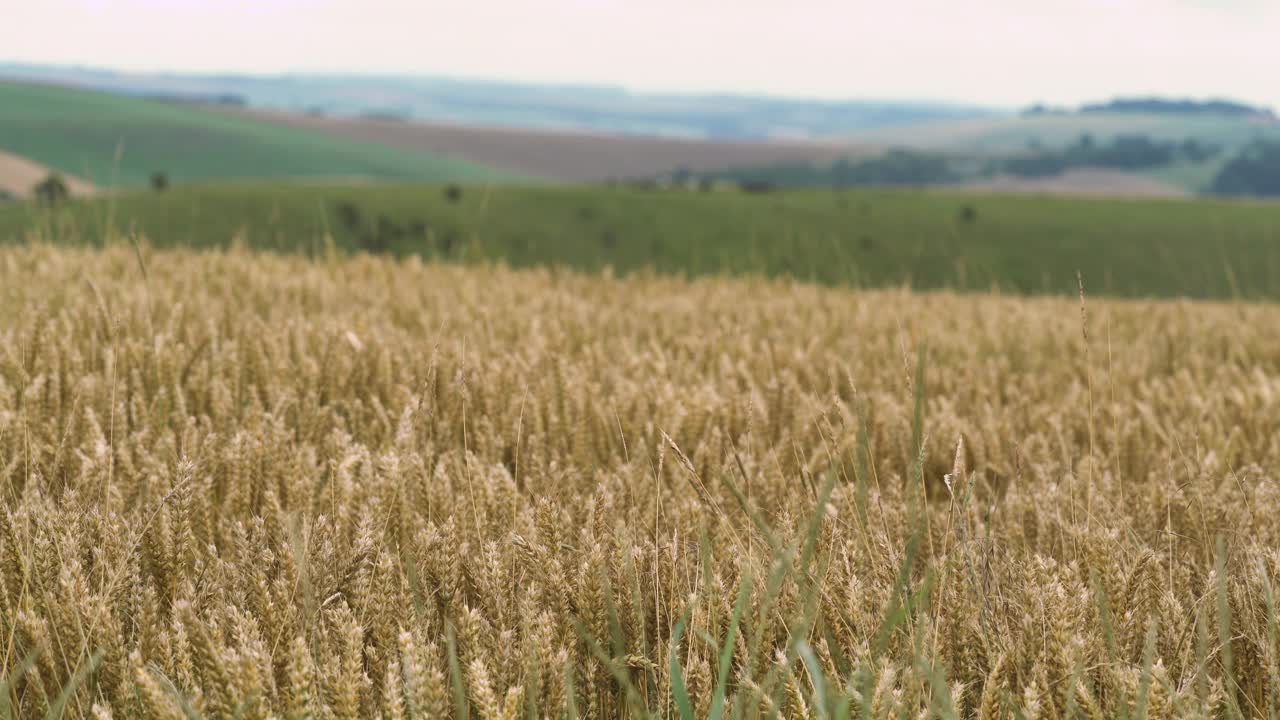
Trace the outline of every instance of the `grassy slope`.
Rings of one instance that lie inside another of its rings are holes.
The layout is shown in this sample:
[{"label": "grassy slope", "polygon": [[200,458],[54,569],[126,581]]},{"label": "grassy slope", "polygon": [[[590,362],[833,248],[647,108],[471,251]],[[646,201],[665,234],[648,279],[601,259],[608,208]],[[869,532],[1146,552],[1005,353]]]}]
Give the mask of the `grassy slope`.
[{"label": "grassy slope", "polygon": [[1163,168],[1156,168],[1140,172],[1142,176],[1174,184],[1193,192],[1207,192],[1211,190],[1214,179],[1229,159],[1224,153],[1203,163],[1182,162]]},{"label": "grassy slope", "polygon": [[[25,205],[0,209],[0,240],[13,240],[35,224],[52,229],[45,235],[98,238],[112,212],[116,227],[135,226],[156,244],[223,245],[241,231],[252,246],[315,252],[327,227],[341,247],[354,248],[380,225],[401,228],[400,236],[384,233],[389,251],[455,259],[502,259],[518,267],[548,263],[591,271],[608,266],[624,272],[646,268],[687,274],[747,273],[784,274],[830,284],[880,286],[907,283],[923,288],[999,289],[1022,292],[1074,292],[1078,268],[1092,292],[1131,296],[1280,297],[1280,205],[1202,200],[1175,201],[993,196],[900,191],[806,192],[768,194],[652,192],[607,188],[468,188],[459,203],[448,203],[437,186],[294,187],[265,185],[187,187],[164,195],[140,194],[121,197],[113,209],[104,201],[71,207],[52,214]],[[344,227],[337,208],[345,202],[361,210],[359,228]],[[974,222],[962,222],[959,211],[967,204],[977,210]]]},{"label": "grassy slope", "polygon": [[[0,147],[61,170],[91,178],[103,186],[115,182],[124,186],[144,184],[152,172],[164,170],[176,181],[237,178],[334,177],[432,181],[500,177],[498,171],[471,163],[424,152],[413,152],[306,131],[283,128],[253,120],[205,111],[197,107],[137,99],[74,89],[0,82]],[[116,173],[116,148],[121,149]]]}]

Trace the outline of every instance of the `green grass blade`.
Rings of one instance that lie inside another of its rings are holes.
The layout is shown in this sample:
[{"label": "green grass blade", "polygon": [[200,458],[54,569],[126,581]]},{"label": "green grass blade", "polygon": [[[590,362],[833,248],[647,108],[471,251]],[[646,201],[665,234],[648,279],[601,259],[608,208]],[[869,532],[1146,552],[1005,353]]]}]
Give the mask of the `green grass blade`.
[{"label": "green grass blade", "polygon": [[46,714],[46,720],[60,720],[63,716],[67,705],[70,701],[72,696],[96,669],[101,662],[105,652],[100,647],[85,662],[80,665],[72,676],[63,687]]},{"label": "green grass blade", "polygon": [[821,489],[818,494],[813,513],[806,532],[805,541],[798,564],[802,577],[807,573],[809,563],[815,550],[819,533],[826,514],[826,509],[836,484],[837,476],[833,473],[828,473]]},{"label": "green grass blade", "polygon": [[914,404],[912,423],[911,455],[908,459],[908,466],[911,470],[908,476],[909,480],[918,483],[923,481],[923,466],[919,459],[922,449],[925,405],[926,401],[925,378],[925,370],[927,359],[927,346],[924,342],[918,346],[916,371],[913,390]]},{"label": "green grass blade", "polygon": [[606,616],[609,633],[610,649],[610,657],[624,656],[627,652],[625,637],[621,622],[619,618],[612,585],[607,571],[602,570],[599,574],[603,589],[603,594],[606,607]]},{"label": "green grass blade", "polygon": [[1095,591],[1095,601],[1098,609],[1100,621],[1103,631],[1103,635],[1108,656],[1113,658],[1118,656],[1113,622],[1111,616],[1109,601],[1105,588],[1095,573],[1091,573],[1091,578]]},{"label": "green grass blade", "polygon": [[602,647],[600,643],[576,617],[572,622],[575,631],[593,654],[605,667],[619,685],[623,688],[627,701],[633,712],[638,712],[637,717],[642,717],[648,714],[648,709],[644,705],[639,693],[629,675],[621,664]]},{"label": "green grass blade", "polygon": [[452,622],[446,622],[446,631],[448,665],[456,717],[463,718],[470,717],[466,689],[457,654],[455,629]]},{"label": "green grass blade", "polygon": [[169,678],[162,673],[155,673],[159,680],[163,686],[173,697],[188,720],[202,720],[203,716],[192,706],[190,701],[180,689],[175,686]]},{"label": "green grass blade", "polygon": [[[1277,640],[1276,606],[1274,592],[1264,563],[1259,562],[1258,571],[1267,613],[1267,637],[1268,647],[1275,648],[1279,647]],[[1280,667],[1272,664],[1270,670],[1270,678],[1271,690],[1267,698],[1267,711],[1269,720],[1276,720],[1280,715],[1280,673]]]},{"label": "green grass blade", "polygon": [[1144,647],[1142,667],[1137,699],[1135,705],[1135,720],[1147,720],[1151,686],[1153,678],[1154,657],[1156,648],[1157,626],[1154,619],[1149,625]]},{"label": "green grass blade", "polygon": [[796,643],[795,651],[802,661],[809,674],[813,687],[813,704],[820,720],[826,720],[830,717],[828,706],[828,697],[824,675],[812,649],[806,641],[801,640]]},{"label": "green grass blade", "polygon": [[923,668],[930,683],[933,700],[933,711],[940,720],[960,720],[944,669],[932,662],[926,661]]},{"label": "green grass blade", "polygon": [[682,618],[674,628],[669,656],[669,667],[672,696],[680,716],[681,720],[694,720],[694,714],[684,678],[684,674],[677,655],[679,644],[684,632],[684,626],[686,619]]},{"label": "green grass blade", "polygon": [[13,668],[5,676],[0,678],[0,715],[7,720],[13,720],[14,717],[10,694],[24,675],[34,666],[39,654],[38,649],[30,652]]},{"label": "green grass blade", "polygon": [[856,442],[855,483],[857,506],[861,527],[865,530],[868,526],[868,512],[871,458],[870,453],[867,410],[864,404],[856,409],[858,422]]},{"label": "green grass blade", "polygon": [[1232,717],[1242,718],[1243,714],[1237,702],[1238,686],[1234,671],[1233,662],[1231,625],[1228,590],[1226,579],[1227,552],[1225,538],[1218,536],[1215,569],[1218,641],[1220,645],[1219,654],[1222,663],[1229,711]]},{"label": "green grass blade", "polygon": [[911,607],[910,594],[910,583],[911,569],[914,563],[919,540],[917,535],[913,535],[907,545],[895,584],[886,608],[886,613],[874,637],[871,649],[871,658],[877,658],[887,648],[893,632],[898,626],[909,617]]},{"label": "green grass blade", "polygon": [[578,712],[576,698],[576,689],[574,679],[574,668],[571,660],[567,660],[563,670],[566,693],[564,710],[567,720],[577,720],[579,714]]},{"label": "green grass blade", "polygon": [[709,720],[719,720],[723,714],[727,684],[733,653],[737,638],[739,624],[742,614],[750,595],[750,578],[749,574],[744,573],[740,589],[731,615],[730,624],[724,643],[719,655],[718,675],[711,707],[709,713]]}]

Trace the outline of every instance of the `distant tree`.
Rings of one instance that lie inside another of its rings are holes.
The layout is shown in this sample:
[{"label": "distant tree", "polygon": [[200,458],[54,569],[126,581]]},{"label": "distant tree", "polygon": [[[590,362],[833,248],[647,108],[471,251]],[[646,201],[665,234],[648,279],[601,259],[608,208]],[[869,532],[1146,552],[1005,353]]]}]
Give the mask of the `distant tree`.
[{"label": "distant tree", "polygon": [[1037,103],[1021,111],[1021,115],[1030,117],[1050,115],[1060,115],[1067,114],[1071,111],[1066,108],[1047,105],[1043,103]]},{"label": "distant tree", "polygon": [[1213,181],[1212,192],[1225,195],[1260,196],[1280,196],[1280,141],[1255,141],[1226,163]]},{"label": "distant tree", "polygon": [[966,224],[971,224],[977,221],[977,212],[974,206],[970,204],[965,204],[960,208],[959,217],[962,222]]},{"label": "distant tree", "polygon": [[406,230],[388,215],[380,214],[377,218],[375,226],[372,230],[367,229],[357,235],[356,240],[359,249],[372,254],[384,253],[392,250],[394,245],[406,235]]},{"label": "distant tree", "polygon": [[1088,114],[1101,113],[1145,113],[1168,114],[1191,114],[1245,117],[1274,117],[1274,112],[1269,108],[1222,100],[1212,100],[1203,102],[1190,100],[1173,100],[1158,98],[1120,98],[1105,103],[1087,104],[1082,107],[1080,112]]},{"label": "distant tree", "polygon": [[336,206],[336,212],[339,222],[349,231],[354,232],[360,228],[362,222],[360,209],[355,204],[343,201]]},{"label": "distant tree", "polygon": [[883,155],[866,159],[843,166],[835,165],[832,170],[843,175],[837,179],[852,185],[925,185],[952,182],[957,178],[946,155],[925,153],[902,149],[893,149]]},{"label": "distant tree", "polygon": [[1174,143],[1154,141],[1144,135],[1119,135],[1108,145],[1091,149],[1077,148],[1079,157],[1069,159],[1070,164],[1078,166],[1089,165],[1122,169],[1141,169],[1168,165],[1174,158],[1176,147]]},{"label": "distant tree", "polygon": [[771,192],[777,187],[772,181],[757,179],[746,179],[739,182],[739,187],[742,192],[754,194]]},{"label": "distant tree", "polygon": [[405,235],[404,229],[390,217],[386,215],[379,215],[377,226],[377,236],[379,239],[379,245],[381,250],[387,250],[392,241],[398,240]]},{"label": "distant tree", "polygon": [[699,189],[706,191],[713,189],[717,181],[735,182],[740,190],[750,193],[762,193],[781,188],[812,187],[828,187],[834,189],[863,185],[910,185],[917,186],[950,183],[961,178],[953,168],[951,159],[947,155],[899,149],[893,149],[883,155],[859,159],[841,158],[828,165],[809,163],[786,163],[768,166],[741,167],[698,176]]},{"label": "distant tree", "polygon": [[39,203],[50,206],[58,205],[70,198],[70,192],[68,186],[60,175],[56,173],[52,173],[43,180],[35,185],[32,191],[35,198]]},{"label": "distant tree", "polygon": [[162,171],[157,171],[152,174],[150,178],[150,185],[153,190],[158,193],[161,193],[168,189],[169,183],[168,174]]},{"label": "distant tree", "polygon": [[1216,156],[1221,152],[1221,147],[1211,143],[1204,143],[1194,138],[1187,138],[1178,148],[1180,155],[1187,160],[1194,163],[1198,163],[1203,162]]},{"label": "distant tree", "polygon": [[448,184],[444,191],[445,198],[451,203],[458,203],[462,197],[463,192],[461,186],[454,184]]},{"label": "distant tree", "polygon": [[[1005,172],[1024,177],[1043,177],[1057,175],[1071,168],[1088,167],[1100,167],[1133,170],[1167,166],[1180,156],[1188,156],[1186,150],[1187,144],[1153,140],[1142,134],[1120,135],[1103,145],[1086,132],[1073,144],[1059,151],[1037,148],[1033,152],[1004,160],[999,167]],[[1199,144],[1189,140],[1197,162],[1203,152]]]}]

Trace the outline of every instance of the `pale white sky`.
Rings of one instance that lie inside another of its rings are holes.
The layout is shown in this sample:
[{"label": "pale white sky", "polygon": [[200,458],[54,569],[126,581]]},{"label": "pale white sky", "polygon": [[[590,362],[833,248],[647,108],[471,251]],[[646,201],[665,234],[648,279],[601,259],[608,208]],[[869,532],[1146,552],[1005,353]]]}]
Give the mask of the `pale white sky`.
[{"label": "pale white sky", "polygon": [[1017,107],[1039,99],[1060,105],[1124,95],[1222,96],[1280,107],[1280,0],[448,0],[0,0],[0,61],[85,64],[123,69],[247,72],[336,71],[447,75],[501,79],[614,84],[640,90],[735,91],[819,97],[939,99]]}]

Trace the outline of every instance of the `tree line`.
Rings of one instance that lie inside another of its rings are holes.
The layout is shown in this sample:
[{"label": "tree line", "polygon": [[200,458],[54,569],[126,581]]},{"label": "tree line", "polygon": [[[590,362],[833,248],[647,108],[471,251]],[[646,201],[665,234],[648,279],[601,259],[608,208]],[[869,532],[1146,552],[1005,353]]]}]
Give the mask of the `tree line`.
[{"label": "tree line", "polygon": [[1105,143],[1097,142],[1091,134],[1084,133],[1071,145],[1059,151],[1040,150],[1000,161],[994,169],[1022,177],[1040,177],[1053,176],[1074,168],[1097,167],[1132,171],[1163,167],[1179,161],[1198,163],[1211,159],[1221,152],[1221,147],[1192,138],[1179,141],[1159,141],[1140,134],[1119,135]]},{"label": "tree line", "polygon": [[[946,185],[1003,173],[1027,178],[1052,177],[1076,168],[1104,168],[1135,172],[1165,167],[1178,163],[1201,164],[1223,155],[1223,147],[1190,137],[1180,141],[1156,140],[1143,135],[1122,135],[1101,143],[1086,133],[1062,150],[1039,149],[1016,156],[983,161],[945,153],[898,149],[871,158],[844,158],[830,164],[792,163],[735,168],[699,174],[683,168],[661,179],[673,184],[708,187],[715,183],[730,183],[750,192],[778,188]],[[1280,196],[1280,140],[1256,140],[1227,159],[1207,190],[1214,195]]]}]

